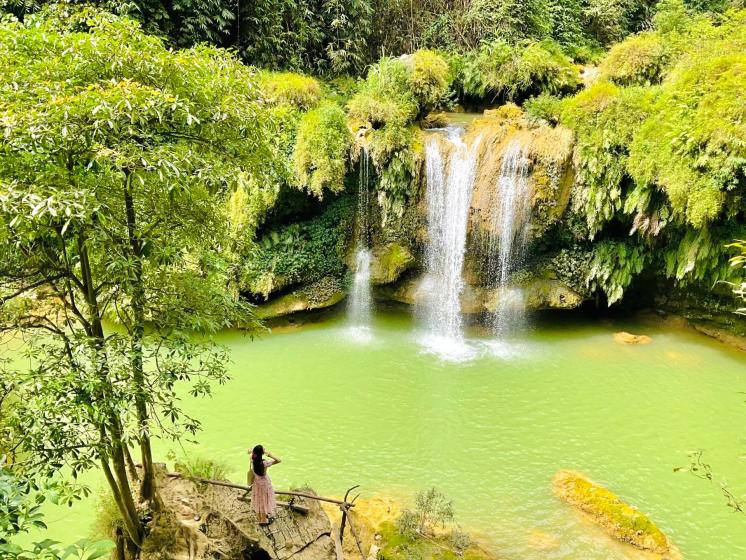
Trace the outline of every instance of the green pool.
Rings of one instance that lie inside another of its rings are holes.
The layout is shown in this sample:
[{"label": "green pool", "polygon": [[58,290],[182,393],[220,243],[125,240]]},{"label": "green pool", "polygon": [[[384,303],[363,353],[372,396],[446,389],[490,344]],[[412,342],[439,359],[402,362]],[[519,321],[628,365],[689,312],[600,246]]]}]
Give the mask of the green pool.
[{"label": "green pool", "polygon": [[[687,463],[687,452],[702,447],[716,472],[737,490],[746,491],[746,475],[743,466],[746,409],[741,392],[746,390],[745,356],[696,334],[629,322],[554,319],[536,322],[523,337],[505,344],[491,344],[476,332],[469,333],[473,359],[455,364],[421,351],[417,329],[408,312],[389,311],[376,314],[370,341],[349,336],[342,316],[331,316],[316,324],[252,340],[228,331],[219,338],[231,349],[233,381],[216,389],[214,398],[185,404],[204,421],[199,445],[185,445],[187,451],[220,458],[234,467],[234,480],[244,480],[247,447],[260,441],[285,461],[272,474],[277,487],[308,483],[324,494],[340,494],[349,486],[360,484],[364,496],[388,495],[407,501],[418,490],[434,485],[453,498],[458,519],[465,526],[481,531],[503,558],[519,560],[547,559],[612,560],[638,557],[631,549],[615,544],[552,495],[551,478],[559,468],[575,469],[602,483],[650,515],[675,542],[688,560],[726,560],[746,557],[746,519],[729,511],[716,485],[672,470]],[[90,502],[69,510],[49,509],[49,537],[69,540],[86,535],[92,516]],[[653,343],[643,346],[622,346],[613,340],[613,332],[623,329],[652,336]],[[164,457],[163,443],[156,452]]]}]

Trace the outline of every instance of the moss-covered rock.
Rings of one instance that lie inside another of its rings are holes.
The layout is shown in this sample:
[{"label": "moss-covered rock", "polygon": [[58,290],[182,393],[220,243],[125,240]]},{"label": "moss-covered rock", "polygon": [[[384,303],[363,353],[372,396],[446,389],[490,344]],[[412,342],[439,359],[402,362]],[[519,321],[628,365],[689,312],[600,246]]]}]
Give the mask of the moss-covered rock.
[{"label": "moss-covered rock", "polygon": [[391,242],[382,247],[374,248],[371,264],[371,283],[380,285],[383,284],[388,284],[395,281],[407,270],[414,264],[414,257],[409,248],[398,242]]},{"label": "moss-covered rock", "polygon": [[561,281],[556,279],[534,278],[530,282],[523,286],[526,308],[533,310],[558,309],[571,309],[579,307],[585,301],[583,296]]},{"label": "moss-covered rock", "polygon": [[449,546],[449,538],[447,534],[425,539],[425,538],[414,539],[400,533],[393,522],[383,523],[379,530],[382,546],[377,555],[379,560],[491,560],[498,558],[476,543],[472,543],[469,547],[462,551],[458,551]]},{"label": "moss-covered rock", "polygon": [[265,304],[257,305],[256,310],[257,316],[261,319],[270,319],[300,312],[326,308],[337,304],[346,297],[346,293],[338,279],[331,277],[326,277],[310,285],[271,300]]},{"label": "moss-covered rock", "polygon": [[674,550],[665,534],[643,513],[625,502],[610,490],[591,481],[577,472],[562,470],[557,473],[553,480],[553,488],[556,495],[581,511],[613,537],[643,550],[647,550],[659,554],[668,554]]}]

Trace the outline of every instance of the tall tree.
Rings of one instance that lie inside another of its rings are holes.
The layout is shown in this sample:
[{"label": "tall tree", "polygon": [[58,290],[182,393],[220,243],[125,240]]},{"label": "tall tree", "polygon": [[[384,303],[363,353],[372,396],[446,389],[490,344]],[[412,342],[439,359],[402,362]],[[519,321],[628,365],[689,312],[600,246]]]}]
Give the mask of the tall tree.
[{"label": "tall tree", "polygon": [[[191,340],[190,331],[211,332],[241,320],[246,327],[255,324],[247,309],[225,288],[231,265],[224,250],[229,225],[218,201],[233,191],[258,184],[274,189],[276,156],[267,140],[273,125],[259,114],[253,72],[223,50],[203,47],[173,53],[159,39],[145,35],[134,21],[89,9],[51,9],[21,22],[6,20],[0,24],[0,253],[0,318],[3,329],[35,334],[28,339],[32,364],[27,370],[6,372],[17,398],[11,423],[28,467],[50,474],[67,464],[74,474],[98,464],[104,471],[132,542],[139,546],[144,535],[130,483],[139,476],[141,498],[147,502],[155,496],[151,442],[153,435],[172,437],[197,430],[200,423],[179,411],[176,383],[191,380],[194,395],[209,394],[209,380],[225,381],[226,354],[216,346]],[[140,447],[143,469],[137,475],[128,451],[133,444]],[[124,328],[104,329],[106,319],[116,319]]]}]

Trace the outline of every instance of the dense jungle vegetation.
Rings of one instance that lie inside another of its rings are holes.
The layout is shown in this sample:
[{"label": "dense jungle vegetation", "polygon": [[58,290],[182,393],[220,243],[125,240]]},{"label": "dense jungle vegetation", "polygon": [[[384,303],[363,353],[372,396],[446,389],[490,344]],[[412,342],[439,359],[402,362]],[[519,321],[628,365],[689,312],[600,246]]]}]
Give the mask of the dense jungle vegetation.
[{"label": "dense jungle vegetation", "polygon": [[[413,207],[420,191],[424,125],[436,110],[511,105],[523,121],[572,130],[575,177],[568,212],[535,243],[556,274],[584,294],[617,305],[637,280],[668,296],[686,290],[710,308],[729,314],[736,306],[731,290],[743,297],[741,240],[746,238],[746,10],[739,1],[675,0],[348,0],[164,1],[55,5],[17,0],[5,3],[0,28],[0,327],[10,341],[20,333],[46,333],[28,351],[34,366],[20,371],[6,363],[0,383],[0,457],[0,550],[10,558],[59,558],[80,551],[46,543],[31,552],[11,544],[13,536],[43,522],[37,510],[45,498],[70,502],[87,491],[57,475],[103,469],[133,547],[142,543],[144,527],[132,497],[154,498],[150,438],[177,438],[197,431],[200,423],[180,411],[175,384],[189,381],[194,395],[208,395],[211,382],[224,382],[226,357],[220,347],[188,337],[187,332],[210,334],[230,325],[260,328],[250,305],[297,286],[311,287],[311,296],[322,300],[348,283],[347,251],[353,235],[357,163],[366,149],[375,174],[376,238],[381,241],[413,239]],[[145,472],[139,488],[130,488],[134,449],[138,449]],[[113,333],[103,332],[106,320],[122,326]]]}]

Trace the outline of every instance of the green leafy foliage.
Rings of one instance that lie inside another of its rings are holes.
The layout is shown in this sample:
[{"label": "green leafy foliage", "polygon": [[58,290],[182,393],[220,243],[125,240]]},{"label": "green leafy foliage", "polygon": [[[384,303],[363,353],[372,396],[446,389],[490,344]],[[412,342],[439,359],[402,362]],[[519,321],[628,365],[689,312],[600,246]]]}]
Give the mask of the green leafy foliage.
[{"label": "green leafy foliage", "polygon": [[[745,10],[732,10],[716,18],[690,14],[679,0],[663,2],[655,21],[657,30],[631,37],[613,48],[601,65],[601,78],[579,94],[562,102],[540,97],[529,104],[529,110],[550,121],[555,119],[574,130],[576,136],[575,159],[576,179],[571,202],[574,213],[585,218],[589,236],[606,242],[608,230],[611,246],[597,245],[590,285],[605,290],[610,302],[618,300],[639,267],[641,249],[649,253],[642,261],[680,285],[699,283],[709,287],[734,275],[728,264],[727,240],[743,235],[739,224],[746,181],[746,112],[746,59]],[[628,228],[632,250],[622,251],[616,240],[620,228]],[[611,271],[611,263],[620,270]]]},{"label": "green leafy foliage", "polygon": [[348,242],[352,232],[354,207],[353,201],[347,198],[342,198],[331,203],[322,215],[308,221],[279,228],[268,232],[259,239],[250,252],[244,266],[241,285],[243,289],[257,296],[262,296],[266,298],[269,294],[297,284],[309,284],[328,276],[341,278],[345,273],[344,257]]},{"label": "green leafy foliage", "polygon": [[406,59],[382,58],[378,65],[371,68],[365,81],[348,105],[348,116],[351,128],[360,130],[363,139],[360,143],[369,151],[379,177],[377,185],[379,205],[382,209],[382,218],[384,225],[390,217],[401,217],[416,185],[417,170],[421,150],[421,132],[412,124],[416,118],[438,101],[447,97],[452,76],[444,58],[434,52],[419,52]]},{"label": "green leafy foliage", "polygon": [[452,78],[448,64],[444,58],[434,51],[428,50],[419,50],[412,55],[410,64],[411,68],[409,79],[409,86],[416,97],[421,108],[426,109],[433,108],[447,96]]},{"label": "green leafy foliage", "polygon": [[613,46],[601,64],[600,71],[602,76],[620,85],[650,85],[660,81],[666,69],[670,55],[665,39],[659,33],[647,32],[635,35],[620,43]]},{"label": "green leafy foliage", "polygon": [[746,11],[733,15],[717,34],[724,37],[708,40],[683,56],[665,80],[652,108],[652,113],[631,143],[629,167],[631,175],[637,183],[654,184],[665,192],[677,217],[698,229],[717,218],[721,211],[732,212],[732,202],[741,196],[746,185],[746,74]]},{"label": "green leafy foliage", "polygon": [[572,204],[576,212],[585,217],[591,236],[595,234],[623,208],[623,188],[627,171],[626,166],[629,147],[635,133],[650,113],[653,92],[643,88],[621,88],[607,81],[598,81],[563,104],[561,122],[572,129],[576,135],[575,159],[576,176]]},{"label": "green leafy foliage", "polygon": [[259,88],[270,101],[275,104],[286,103],[303,110],[309,110],[318,104],[321,98],[322,92],[320,83],[313,77],[291,72],[272,72],[264,71],[259,74]]},{"label": "green leafy foliage", "polygon": [[623,242],[609,241],[598,242],[594,247],[587,275],[587,284],[591,290],[601,289],[606,295],[608,304],[611,305],[621,299],[625,290],[637,274],[641,273],[650,255],[643,247]]},{"label": "green leafy foliage", "polygon": [[350,101],[347,108],[349,117],[352,121],[361,125],[368,123],[374,128],[379,128],[388,124],[396,126],[402,126],[415,119],[419,111],[417,100],[409,85],[409,79],[410,71],[402,59],[383,58],[369,70],[366,79],[360,87],[358,92]]},{"label": "green leafy foliage", "polygon": [[536,42],[514,45],[502,40],[482,43],[478,51],[466,55],[461,80],[464,95],[482,98],[487,97],[514,100],[542,93],[554,94],[571,93],[579,87],[581,82],[579,70],[561,50],[557,44],[551,41]]},{"label": "green leafy foliage", "polygon": [[[282,171],[273,164],[277,155],[267,135],[272,126],[261,111],[254,73],[229,53],[206,45],[183,51],[169,50],[160,39],[145,35],[134,21],[88,8],[78,10],[63,6],[41,12],[23,23],[5,19],[0,24],[0,230],[2,245],[0,328],[24,335],[29,366],[4,372],[4,379],[13,385],[15,401],[8,424],[11,438],[41,478],[51,476],[65,466],[74,476],[95,466],[104,469],[131,542],[139,546],[144,535],[126,469],[129,447],[139,447],[143,465],[140,493],[144,500],[152,499],[154,483],[150,442],[152,437],[176,438],[198,431],[200,422],[180,411],[177,386],[195,396],[210,394],[210,383],[226,381],[226,354],[219,346],[190,339],[190,330],[208,334],[238,321],[256,325],[247,307],[225,288],[231,277],[231,255],[223,251],[229,236],[222,197],[247,182],[272,185]],[[122,329],[105,334],[102,321],[115,316]]]},{"label": "green leafy foliage", "polygon": [[65,484],[49,481],[43,486],[24,476],[17,475],[5,466],[5,457],[0,457],[0,556],[5,560],[95,560],[108,556],[115,543],[108,540],[92,541],[84,539],[66,547],[57,542],[49,539],[34,543],[31,547],[14,544],[13,540],[19,535],[34,530],[42,530],[46,528],[41,511],[42,504],[49,498],[57,500],[69,490]]},{"label": "green leafy foliage", "polygon": [[312,193],[321,198],[325,190],[337,193],[344,189],[344,181],[349,149],[352,141],[344,112],[337,104],[325,103],[320,107],[308,112],[302,117],[299,125],[297,139],[294,150],[293,163],[297,181]]}]

